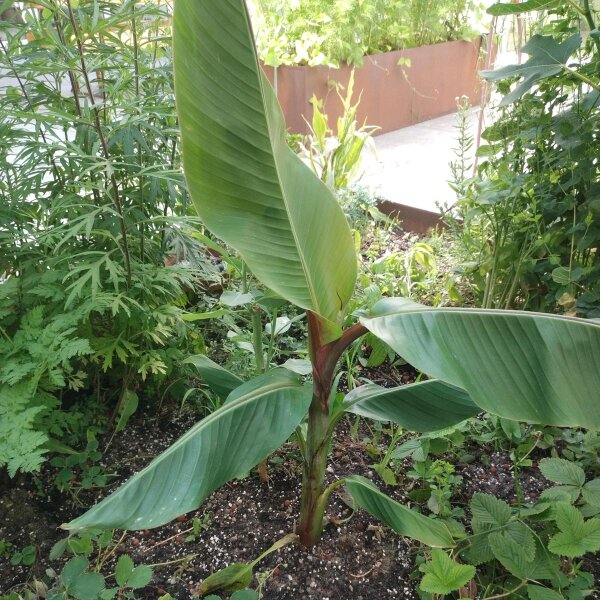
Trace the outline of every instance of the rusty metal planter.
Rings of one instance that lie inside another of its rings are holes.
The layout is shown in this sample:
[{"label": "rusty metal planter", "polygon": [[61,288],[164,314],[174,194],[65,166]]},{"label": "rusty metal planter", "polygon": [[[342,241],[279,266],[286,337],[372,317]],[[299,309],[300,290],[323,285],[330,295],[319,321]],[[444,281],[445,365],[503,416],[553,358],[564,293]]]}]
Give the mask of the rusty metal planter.
[{"label": "rusty metal planter", "polygon": [[[359,122],[380,127],[379,133],[384,133],[453,112],[456,108],[456,96],[467,95],[474,106],[480,102],[480,84],[478,73],[481,37],[472,42],[456,41],[387,53],[367,56],[362,67],[355,67],[355,90],[362,93],[358,114]],[[311,119],[312,111],[310,100],[313,95],[325,100],[325,111],[329,115],[331,124],[341,115],[343,108],[331,82],[346,85],[353,67],[344,64],[338,70],[327,67],[281,66],[277,71],[278,95],[290,133],[308,133],[308,128],[304,118]],[[273,83],[274,73],[273,67],[263,66],[268,77]],[[400,66],[401,59],[410,61],[410,67]]]}]

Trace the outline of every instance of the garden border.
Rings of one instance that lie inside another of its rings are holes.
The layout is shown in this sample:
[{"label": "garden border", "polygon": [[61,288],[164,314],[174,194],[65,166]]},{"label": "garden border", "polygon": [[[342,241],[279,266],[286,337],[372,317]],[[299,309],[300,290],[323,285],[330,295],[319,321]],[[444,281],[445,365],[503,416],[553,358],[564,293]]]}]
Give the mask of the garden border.
[{"label": "garden border", "polygon": [[[480,35],[473,41],[454,41],[385,53],[366,56],[362,67],[354,67],[344,64],[337,69],[324,66],[281,66],[277,68],[277,91],[290,133],[308,134],[309,130],[304,117],[310,120],[312,116],[311,98],[314,94],[321,99],[325,99],[325,111],[330,118],[331,125],[343,114],[343,107],[332,82],[337,82],[346,87],[353,68],[355,69],[355,98],[362,94],[357,114],[358,123],[379,126],[378,135],[451,113],[456,110],[456,97],[467,95],[472,106],[478,105],[481,98],[479,71],[483,39]],[[274,82],[275,71],[273,67],[262,65],[270,81]]]}]

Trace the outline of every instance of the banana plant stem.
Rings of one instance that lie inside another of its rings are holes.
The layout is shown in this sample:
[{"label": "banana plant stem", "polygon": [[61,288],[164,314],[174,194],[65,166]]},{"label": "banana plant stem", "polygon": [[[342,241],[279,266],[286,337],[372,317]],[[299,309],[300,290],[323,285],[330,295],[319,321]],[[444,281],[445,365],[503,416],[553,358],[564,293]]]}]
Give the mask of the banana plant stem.
[{"label": "banana plant stem", "polygon": [[337,363],[345,349],[367,331],[362,325],[358,324],[346,330],[338,340],[327,344],[322,344],[319,335],[319,319],[310,311],[308,315],[309,331],[309,341],[313,363],[313,396],[309,412],[301,497],[300,520],[298,531],[301,544],[306,547],[312,547],[318,542],[322,534],[325,511],[330,494],[334,487],[341,484],[336,482],[333,487],[325,488],[325,475],[330,447],[333,434],[332,420],[329,409],[329,400]]}]

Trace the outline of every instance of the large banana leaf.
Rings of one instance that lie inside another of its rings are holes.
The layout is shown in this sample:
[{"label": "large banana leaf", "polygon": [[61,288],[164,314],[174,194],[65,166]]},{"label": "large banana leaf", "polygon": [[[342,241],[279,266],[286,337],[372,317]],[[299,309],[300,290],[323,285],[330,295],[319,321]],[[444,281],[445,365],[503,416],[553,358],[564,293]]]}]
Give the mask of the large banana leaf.
[{"label": "large banana leaf", "polygon": [[455,543],[454,539],[447,526],[441,520],[436,520],[416,512],[390,498],[384,494],[370,481],[360,476],[351,476],[345,480],[346,487],[356,504],[391,527],[398,534],[415,539],[433,547],[452,547]]},{"label": "large banana leaf", "polygon": [[231,479],[246,472],[281,445],[291,434],[305,416],[311,400],[311,389],[300,384],[296,376],[288,370],[280,369],[256,379],[253,386],[246,384],[246,394],[228,403],[198,423],[143,470],[82,516],[63,526],[66,530],[92,527],[136,530],[157,527],[182,514],[198,508],[210,493]]},{"label": "large banana leaf", "polygon": [[310,310],[332,322],[337,322],[354,289],[357,259],[348,224],[332,193],[287,146],[284,118],[273,90],[259,67],[247,10],[243,0],[177,0],[175,5],[173,42],[177,108],[180,122],[185,175],[194,204],[202,220],[210,230],[239,251],[251,270],[265,285],[296,305]]},{"label": "large banana leaf", "polygon": [[432,309],[400,299],[392,299],[376,304],[371,317],[361,319],[363,324],[418,369],[467,391],[473,401],[483,409],[506,418],[562,426],[578,426],[600,430],[600,325],[590,321],[536,313],[471,309]]},{"label": "large banana leaf", "polygon": [[344,402],[347,411],[375,420],[395,422],[410,430],[425,433],[447,428],[478,414],[481,410],[470,398],[468,394],[463,390],[439,380],[433,380],[389,389],[373,384],[364,385],[356,388],[346,395]]}]

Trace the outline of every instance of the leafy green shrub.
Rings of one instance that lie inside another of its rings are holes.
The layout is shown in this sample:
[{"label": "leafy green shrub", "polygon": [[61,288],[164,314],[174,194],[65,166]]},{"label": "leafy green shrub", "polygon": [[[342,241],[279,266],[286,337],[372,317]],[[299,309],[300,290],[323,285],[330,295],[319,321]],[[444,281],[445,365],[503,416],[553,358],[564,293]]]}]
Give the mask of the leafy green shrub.
[{"label": "leafy green shrub", "polygon": [[254,0],[251,4],[254,13],[260,57],[269,65],[294,64],[307,64],[312,65],[327,64],[337,66],[340,62],[361,65],[364,55],[373,54],[471,37],[475,35],[469,24],[469,16],[479,5],[473,0],[441,0],[434,2],[423,0]]},{"label": "leafy green shrub", "polygon": [[0,364],[0,467],[7,465],[10,473],[36,470],[55,440],[79,445],[89,428],[101,427],[112,410],[118,428],[123,426],[141,399],[153,396],[171,377],[180,373],[179,363],[203,341],[181,318],[189,299],[220,277],[203,244],[193,233],[194,221],[186,217],[187,195],[179,168],[178,133],[173,91],[168,18],[165,8],[153,3],[109,2],[45,3],[43,10],[26,7],[19,25],[0,23],[5,40],[0,40],[0,68],[7,85],[0,98]]},{"label": "leafy green shrub", "polygon": [[[479,164],[476,177],[461,182],[455,215],[461,218],[455,229],[469,259],[463,270],[472,277],[478,289],[479,301],[483,307],[524,308],[592,317],[600,317],[600,237],[598,168],[600,113],[600,83],[598,67],[600,63],[600,41],[594,33],[584,41],[578,32],[584,15],[593,31],[597,16],[586,3],[546,2],[554,17],[542,34],[534,36],[523,49],[530,56],[526,63],[484,73],[485,77],[497,82],[498,89],[504,96],[497,121],[483,132],[484,143],[478,151]],[[508,3],[491,8],[494,13],[515,12]],[[525,2],[520,11],[530,9],[533,5]]]}]

